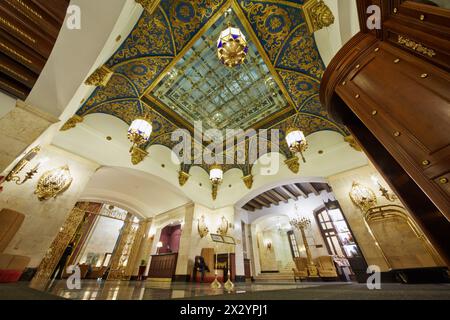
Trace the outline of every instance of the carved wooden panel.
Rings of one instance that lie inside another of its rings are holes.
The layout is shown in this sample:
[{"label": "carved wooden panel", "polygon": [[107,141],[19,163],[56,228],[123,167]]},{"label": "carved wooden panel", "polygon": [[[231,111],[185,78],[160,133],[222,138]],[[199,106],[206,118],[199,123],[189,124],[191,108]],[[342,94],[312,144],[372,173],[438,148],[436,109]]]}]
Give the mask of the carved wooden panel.
[{"label": "carved wooden panel", "polygon": [[67,8],[69,4],[69,0],[2,0],[0,3],[0,90],[12,96],[25,100],[32,88],[44,66],[52,50],[57,38],[65,17]]},{"label": "carved wooden panel", "polygon": [[148,276],[150,278],[171,278],[175,275],[175,271],[177,262],[178,253],[170,253],[172,254],[152,255]]}]

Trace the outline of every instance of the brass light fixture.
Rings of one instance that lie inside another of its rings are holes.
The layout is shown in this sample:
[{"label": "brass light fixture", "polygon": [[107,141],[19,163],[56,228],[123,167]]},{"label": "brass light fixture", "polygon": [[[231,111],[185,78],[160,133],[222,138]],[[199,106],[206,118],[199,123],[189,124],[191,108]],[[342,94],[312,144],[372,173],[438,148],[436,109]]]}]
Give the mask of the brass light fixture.
[{"label": "brass light fixture", "polygon": [[311,220],[305,217],[299,218],[301,217],[296,217],[298,218],[294,218],[290,219],[290,224],[301,232],[303,243],[304,244],[307,257],[307,263],[308,275],[311,277],[316,277],[318,276],[318,272],[317,268],[314,263],[310,249],[308,244],[307,241],[305,233],[305,229],[308,229],[311,225]]},{"label": "brass light fixture", "polygon": [[134,147],[141,145],[147,142],[150,138],[152,131],[152,127],[151,122],[148,116],[143,116],[145,117],[135,119],[131,124],[128,130],[128,138],[133,144],[130,150],[130,154]]},{"label": "brass light fixture", "polygon": [[304,157],[303,152],[307,149],[308,145],[304,134],[301,130],[297,128],[292,127],[287,130],[285,139],[286,139],[287,144],[291,152],[296,153],[300,153],[303,162],[307,162],[306,161]]},{"label": "brass light fixture", "polygon": [[203,238],[208,235],[209,231],[209,229],[206,224],[205,219],[206,218],[202,215],[197,221],[197,229],[199,234],[201,238]]},{"label": "brass light fixture", "polygon": [[209,176],[212,183],[212,197],[214,201],[217,198],[218,186],[222,183],[223,179],[223,171],[220,165],[214,165],[210,167],[210,171]]},{"label": "brass light fixture", "polygon": [[217,233],[221,235],[226,235],[228,232],[229,227],[229,223],[227,219],[223,216],[221,219],[221,222],[217,230]]},{"label": "brass light fixture", "polygon": [[227,67],[234,67],[243,63],[248,52],[248,47],[247,42],[245,37],[239,28],[232,27],[231,23],[228,23],[228,27],[222,31],[217,41],[218,55],[219,60]]},{"label": "brass light fixture", "polygon": [[349,195],[353,203],[358,207],[364,212],[365,212],[369,209],[377,205],[377,198],[374,192],[369,188],[358,183],[358,182],[354,181],[350,192]]},{"label": "brass light fixture", "polygon": [[35,193],[40,201],[47,200],[55,197],[69,188],[71,184],[73,179],[70,173],[69,167],[66,165],[46,172],[41,176],[39,180],[36,188]]},{"label": "brass light fixture", "polygon": [[388,190],[383,186],[381,184],[378,178],[374,175],[372,175],[371,178],[375,185],[379,186],[379,190],[384,198],[391,202],[395,202],[398,199],[396,195]]},{"label": "brass light fixture", "polygon": [[38,171],[40,164],[39,163],[33,168],[28,171],[23,179],[18,175],[24,168],[37,154],[40,150],[40,146],[38,146],[33,148],[22,158],[20,160],[8,174],[5,178],[5,181],[8,182],[12,181],[19,185],[23,184],[34,176]]}]

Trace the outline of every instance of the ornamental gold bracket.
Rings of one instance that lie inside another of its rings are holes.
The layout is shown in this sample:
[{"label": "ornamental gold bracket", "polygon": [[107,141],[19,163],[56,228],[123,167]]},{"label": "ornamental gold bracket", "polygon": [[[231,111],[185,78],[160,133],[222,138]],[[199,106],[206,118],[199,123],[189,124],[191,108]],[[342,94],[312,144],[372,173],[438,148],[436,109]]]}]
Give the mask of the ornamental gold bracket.
[{"label": "ornamental gold bracket", "polygon": [[131,161],[133,165],[136,165],[143,161],[144,159],[148,154],[148,152],[136,146],[133,146],[131,150]]},{"label": "ornamental gold bracket", "polygon": [[66,121],[64,125],[60,128],[60,131],[66,131],[72,128],[76,127],[77,124],[83,122],[84,118],[80,116],[75,114],[71,118]]},{"label": "ornamental gold bracket", "polygon": [[285,163],[288,167],[294,174],[298,174],[299,172],[300,167],[299,158],[295,156],[296,157],[294,157],[287,159],[284,161]]},{"label": "ornamental gold bracket", "polygon": [[215,200],[217,199],[218,189],[219,183],[215,182],[213,182],[212,185],[212,199]]},{"label": "ornamental gold bracket", "polygon": [[361,147],[356,141],[352,135],[349,135],[344,138],[345,142],[347,142],[350,146],[351,147],[355,150],[359,152],[362,152],[362,148]]},{"label": "ornamental gold bracket", "polygon": [[178,178],[179,180],[179,184],[180,186],[184,186],[188,180],[190,176],[190,175],[182,170],[181,171],[180,169]]},{"label": "ornamental gold bracket", "polygon": [[253,184],[253,175],[249,174],[251,175],[244,176],[242,179],[245,185],[248,189],[251,189]]},{"label": "ornamental gold bracket", "polygon": [[114,72],[104,65],[95,70],[87,79],[86,78],[85,85],[92,86],[96,86],[105,87],[111,78],[114,73]]},{"label": "ornamental gold bracket", "polygon": [[306,23],[308,27],[310,33],[313,33],[324,28],[329,26],[333,24],[335,20],[335,18],[332,12],[328,6],[321,0],[308,0],[303,6],[303,10],[305,18]]}]

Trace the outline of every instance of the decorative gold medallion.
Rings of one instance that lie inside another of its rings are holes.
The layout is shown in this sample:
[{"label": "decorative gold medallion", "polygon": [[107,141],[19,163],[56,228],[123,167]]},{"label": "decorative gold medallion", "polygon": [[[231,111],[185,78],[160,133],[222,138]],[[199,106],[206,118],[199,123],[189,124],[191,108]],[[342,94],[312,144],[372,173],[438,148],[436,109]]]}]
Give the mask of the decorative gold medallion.
[{"label": "decorative gold medallion", "polygon": [[47,200],[51,198],[54,198],[61,193],[68,189],[71,184],[73,179],[70,173],[69,167],[66,165],[61,167],[50,170],[46,172],[41,176],[39,180],[36,188],[35,193],[40,201]]}]

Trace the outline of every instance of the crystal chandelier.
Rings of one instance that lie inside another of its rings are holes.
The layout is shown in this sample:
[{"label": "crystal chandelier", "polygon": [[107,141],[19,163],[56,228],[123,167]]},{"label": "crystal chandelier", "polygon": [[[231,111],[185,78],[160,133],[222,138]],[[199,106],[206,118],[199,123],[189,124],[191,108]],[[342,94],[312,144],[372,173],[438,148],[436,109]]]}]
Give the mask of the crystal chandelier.
[{"label": "crystal chandelier", "polygon": [[213,165],[212,167],[211,165],[209,176],[212,183],[212,196],[213,200],[215,200],[217,196],[217,194],[218,186],[222,183],[223,179],[223,171],[219,165]]},{"label": "crystal chandelier", "polygon": [[302,157],[303,162],[306,162],[303,153],[307,148],[308,146],[305,136],[303,132],[297,128],[292,127],[287,130],[286,136],[285,138],[288,146],[292,153],[299,153]]},{"label": "crystal chandelier", "polygon": [[138,118],[133,121],[130,126],[128,130],[128,138],[133,144],[130,150],[130,153],[133,148],[133,147],[137,145],[141,145],[147,142],[149,139],[152,132],[152,126],[148,118],[144,117],[145,118]]},{"label": "crystal chandelier", "polygon": [[235,28],[229,23],[227,28],[222,31],[217,42],[218,53],[218,57],[221,62],[225,65],[229,67],[233,67],[242,64],[244,61],[248,51],[248,46],[245,37],[239,28]]}]

